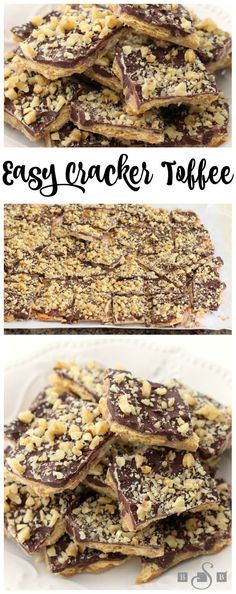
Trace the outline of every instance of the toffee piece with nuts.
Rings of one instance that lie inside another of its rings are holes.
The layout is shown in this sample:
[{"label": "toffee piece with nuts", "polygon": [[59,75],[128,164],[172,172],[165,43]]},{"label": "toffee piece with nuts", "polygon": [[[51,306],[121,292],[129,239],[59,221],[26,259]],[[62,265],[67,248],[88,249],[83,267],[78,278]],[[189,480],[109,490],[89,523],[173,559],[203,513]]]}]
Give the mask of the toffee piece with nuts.
[{"label": "toffee piece with nuts", "polygon": [[64,534],[65,528],[65,514],[75,505],[79,503],[81,492],[79,487],[73,491],[65,491],[59,494],[39,497],[32,489],[18,483],[6,480],[4,487],[4,519],[5,529],[7,536],[21,546],[26,553],[32,554],[45,547],[54,543]]},{"label": "toffee piece with nuts", "polygon": [[83,5],[65,5],[61,7],[61,11],[51,17],[33,30],[28,38],[20,43],[20,62],[28,68],[33,69],[47,78],[53,80],[76,73],[82,73],[95,63],[97,58],[101,56],[116,43],[123,30],[123,26],[118,19],[107,6],[99,5]]},{"label": "toffee piece with nuts", "polygon": [[18,442],[22,435],[32,426],[36,419],[47,419],[50,415],[57,400],[65,391],[62,387],[52,386],[48,386],[38,394],[31,404],[30,408],[19,413],[16,419],[8,423],[4,427],[4,436],[7,441],[13,443]]},{"label": "toffee piece with nuts", "polygon": [[125,436],[128,440],[150,445],[163,446],[181,450],[196,451],[198,446],[198,437],[193,431],[189,409],[176,388],[169,388],[165,385],[134,377],[130,372],[123,371],[109,370],[105,378],[106,395],[101,401],[100,406],[104,415],[110,425],[111,431],[121,436]]},{"label": "toffee piece with nuts", "polygon": [[231,487],[222,479],[216,479],[217,484],[216,488],[219,500],[216,508],[202,512],[182,514],[180,524],[177,515],[162,521],[164,544],[164,555],[155,560],[146,558],[142,558],[142,568],[137,578],[136,583],[141,584],[145,583],[159,576],[172,567],[186,560],[202,555],[213,554],[218,552],[231,543]]},{"label": "toffee piece with nuts", "polygon": [[103,384],[105,369],[100,365],[94,361],[90,361],[84,366],[80,366],[74,361],[64,362],[66,361],[58,361],[54,367],[55,374],[52,378],[53,385],[55,385],[58,389],[63,391],[64,389],[78,396],[84,400],[90,400],[94,402],[98,402],[103,394]]},{"label": "toffee piece with nuts", "polygon": [[154,43],[144,46],[123,46],[123,49],[116,54],[113,66],[113,70],[122,83],[125,100],[130,112],[136,114],[141,114],[153,108],[173,104],[208,104],[218,97],[213,75],[209,74],[201,62],[194,50],[174,47],[164,43],[157,47]]},{"label": "toffee piece with nuts", "polygon": [[112,4],[113,9],[123,23],[138,32],[143,33],[158,40],[162,40],[170,42],[190,48],[197,48],[199,44],[199,40],[195,30],[192,18],[190,13],[182,4],[121,4],[123,5]]},{"label": "toffee piece with nuts", "polygon": [[35,418],[29,429],[24,432],[16,444],[9,447],[6,459],[6,477],[20,482],[33,488],[37,494],[48,495],[64,491],[65,489],[74,488],[81,483],[92,466],[98,462],[105,452],[113,439],[108,423],[102,419],[99,409],[94,402],[85,402],[69,394],[64,393],[56,398],[52,409],[46,418]]},{"label": "toffee piece with nuts", "polygon": [[70,114],[69,107],[72,100],[76,98],[79,93],[84,91],[85,85],[80,81],[76,75],[66,78],[62,78],[54,82],[50,82],[43,76],[33,71],[28,72],[25,66],[19,65],[17,55],[13,52],[9,52],[6,57],[4,75],[4,115],[6,123],[9,123],[12,127],[21,132],[30,140],[37,141],[45,136],[48,132],[54,132],[64,126],[70,120]]},{"label": "toffee piece with nuts", "polygon": [[71,119],[80,129],[102,135],[108,138],[117,138],[121,140],[146,142],[149,144],[156,144],[160,143],[164,140],[163,131],[163,123],[157,111],[153,109],[140,117],[127,113],[125,105],[121,97],[109,89],[104,88],[100,90],[96,90],[83,94],[75,101],[71,105]]},{"label": "toffee piece with nuts", "polygon": [[162,556],[164,551],[162,533],[157,527],[148,526],[143,532],[136,533],[131,531],[124,531],[121,524],[119,510],[117,503],[108,497],[96,495],[87,499],[80,505],[72,510],[66,516],[66,530],[79,546],[83,550],[89,548],[94,548],[106,552],[117,552],[128,555],[139,556],[143,554],[148,557]]},{"label": "toffee piece with nuts", "polygon": [[173,384],[177,386],[182,397],[186,403],[190,408],[193,428],[199,438],[198,453],[202,461],[210,463],[221,456],[225,451],[231,447],[232,427],[232,416],[230,408],[222,405],[216,400],[208,395],[202,394],[187,387],[174,380]]},{"label": "toffee piece with nuts", "polygon": [[86,549],[82,551],[76,542],[66,533],[52,546],[45,547],[45,560],[49,571],[56,575],[71,576],[80,573],[99,573],[120,565],[126,562],[129,558],[129,557],[120,553],[106,553],[92,548]]},{"label": "toffee piece with nuts", "polygon": [[198,55],[209,71],[212,72],[230,67],[232,58],[232,42],[230,34],[222,30],[217,26],[215,22],[208,18],[195,24],[198,36],[200,40],[200,44],[197,50]]},{"label": "toffee piece with nuts", "polygon": [[108,471],[108,478],[117,494],[122,521],[122,525],[125,530],[141,530],[153,522],[175,514],[179,515],[186,511],[201,511],[214,508],[218,500],[214,479],[208,475],[199,461],[197,455],[190,452],[178,451],[160,447],[156,449],[147,448],[140,454],[127,454],[114,460]]}]

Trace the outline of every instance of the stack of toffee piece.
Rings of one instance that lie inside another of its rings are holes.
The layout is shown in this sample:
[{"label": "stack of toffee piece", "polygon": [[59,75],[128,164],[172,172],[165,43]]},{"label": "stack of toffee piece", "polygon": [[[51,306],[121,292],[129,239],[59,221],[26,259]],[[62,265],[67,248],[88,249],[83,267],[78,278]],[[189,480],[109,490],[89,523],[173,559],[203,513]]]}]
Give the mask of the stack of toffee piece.
[{"label": "stack of toffee piece", "polygon": [[196,392],[174,380],[164,384],[134,377],[131,372],[114,369],[105,370],[93,361],[83,366],[60,361],[55,366],[51,384],[36,397],[29,409],[21,412],[16,419],[6,426],[5,435],[9,443],[5,451],[5,533],[29,554],[42,551],[49,570],[55,574],[68,575],[84,572],[97,572],[123,563],[133,556],[141,558],[141,569],[136,583],[143,583],[157,576],[185,559],[217,552],[230,543],[231,504],[230,487],[223,479],[216,477],[218,463],[223,452],[231,446],[231,411],[208,396]]},{"label": "stack of toffee piece", "polygon": [[19,45],[6,55],[5,78],[5,121],[33,141],[44,140],[47,146],[68,147],[91,146],[216,146],[227,140],[229,111],[227,100],[216,86],[215,71],[231,66],[231,39],[229,34],[223,31],[210,19],[201,21],[180,4],[158,4],[84,5],[62,5],[56,10],[44,16],[36,16],[30,22],[12,29],[14,39]]}]

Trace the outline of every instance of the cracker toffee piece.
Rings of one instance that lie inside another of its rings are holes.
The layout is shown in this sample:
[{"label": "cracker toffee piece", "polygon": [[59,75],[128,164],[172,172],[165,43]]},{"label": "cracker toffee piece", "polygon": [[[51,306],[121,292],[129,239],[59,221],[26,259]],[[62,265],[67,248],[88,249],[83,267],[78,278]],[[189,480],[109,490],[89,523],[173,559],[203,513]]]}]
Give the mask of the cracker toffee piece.
[{"label": "cracker toffee piece", "polygon": [[113,297],[112,302],[113,324],[130,324],[134,323],[141,324],[147,324],[149,317],[149,312],[148,303],[145,296],[133,295],[118,295]]},{"label": "cracker toffee piece", "polygon": [[31,314],[32,318],[44,321],[50,320],[63,322],[67,320],[68,316],[70,316],[70,312],[73,305],[74,297],[74,288],[72,283],[71,285],[68,281],[54,280],[44,284],[32,305]]},{"label": "cracker toffee piece", "polygon": [[119,79],[114,73],[112,68],[116,52],[125,45],[129,44],[134,45],[142,45],[146,43],[148,39],[146,35],[138,34],[128,28],[124,27],[123,33],[121,37],[118,41],[116,45],[108,52],[94,63],[92,67],[85,72],[85,76],[101,84],[102,85],[111,89],[118,93],[122,93],[122,87],[121,83]]},{"label": "cracker toffee piece", "polygon": [[126,146],[117,140],[113,140],[100,135],[89,132],[79,130],[73,123],[69,122],[59,130],[46,135],[45,139],[47,147],[48,146],[60,148],[67,147],[73,148],[76,147],[103,147]]},{"label": "cracker toffee piece", "polygon": [[108,469],[108,478],[117,493],[122,521],[122,525],[125,530],[140,530],[157,520],[176,514],[181,514],[186,511],[202,511],[213,508],[218,501],[214,479],[207,474],[196,456],[189,452],[170,450],[166,448],[150,449],[144,450],[141,454],[125,455],[117,458]]},{"label": "cracker toffee piece", "polygon": [[32,402],[27,410],[21,411],[15,419],[4,426],[4,438],[11,442],[17,442],[24,433],[31,427],[35,420],[40,418],[47,419],[51,412],[56,399],[65,391],[62,386],[53,385],[55,386],[48,386],[37,395]]},{"label": "cracker toffee piece", "polygon": [[195,25],[200,42],[197,53],[202,61],[210,72],[214,72],[220,69],[227,68],[231,66],[232,39],[229,33],[219,29],[215,22],[208,18],[204,20],[195,23]]},{"label": "cracker toffee piece", "polygon": [[197,48],[199,44],[199,40],[195,30],[191,15],[183,5],[179,4],[112,4],[113,10],[119,15],[121,22],[135,30],[155,38],[155,39],[167,41],[190,48]]},{"label": "cracker toffee piece", "polygon": [[179,106],[173,105],[167,108],[160,108],[160,115],[163,119],[164,123],[164,140],[160,145],[164,147],[213,146],[218,146],[227,140],[228,135],[229,113],[229,103],[220,92],[218,98],[209,105],[201,105]]},{"label": "cracker toffee piece", "polygon": [[109,431],[108,423],[103,420],[96,404],[91,402],[88,403],[65,393],[55,398],[52,410],[46,418],[36,418],[27,430],[22,435],[17,443],[9,449],[6,459],[6,477],[20,482],[34,489],[37,494],[53,494],[69,488],[73,489],[83,481],[92,466],[97,463],[106,452],[108,447],[112,441],[112,437]]},{"label": "cracker toffee piece", "polygon": [[176,385],[183,399],[190,408],[193,428],[199,439],[198,453],[202,461],[209,463],[216,461],[231,445],[232,423],[232,418],[231,409],[221,404],[216,400],[208,395],[202,394],[187,387],[174,380],[170,385]]},{"label": "cracker toffee piece", "polygon": [[220,280],[220,274],[218,268],[218,266],[211,262],[205,261],[197,270],[194,276],[192,287],[192,311],[198,316],[203,316],[209,311],[216,311],[219,307],[223,299],[223,296],[226,284]]},{"label": "cracker toffee piece", "polygon": [[50,572],[60,575],[69,576],[84,572],[98,573],[120,565],[127,561],[128,557],[119,553],[106,553],[93,549],[85,549],[83,552],[72,538],[69,535],[65,533],[54,545],[46,548],[45,551],[45,561]]},{"label": "cracker toffee piece", "polygon": [[160,291],[158,291],[151,297],[150,301],[151,313],[150,311],[151,325],[158,326],[158,327],[167,325],[172,326],[179,324],[183,324],[187,321],[191,311],[191,307],[190,294],[187,288],[182,289],[174,286],[173,284],[170,288],[163,293],[161,289],[161,282],[160,284]]},{"label": "cracker toffee piece", "polygon": [[21,320],[27,320],[31,318],[32,307],[34,302],[34,300],[39,293],[42,287],[40,279],[36,278],[32,278],[28,275],[21,274],[12,276],[6,275],[4,282],[4,320],[10,322],[16,319]]},{"label": "cracker toffee piece", "polygon": [[79,503],[81,492],[79,487],[73,491],[65,491],[62,493],[49,496],[46,495],[41,497],[35,494],[33,490],[15,482],[10,482],[6,480],[4,487],[4,523],[7,536],[21,546],[26,553],[32,554],[36,552],[40,549],[57,541],[64,532],[65,528],[65,514],[75,505]]},{"label": "cracker toffee piece", "polygon": [[17,43],[24,41],[32,34],[33,30],[44,23],[48,23],[52,17],[60,17],[60,10],[50,12],[43,16],[39,15],[35,15],[31,20],[19,26],[14,26],[11,30],[13,41]]},{"label": "cracker toffee piece", "polygon": [[110,49],[117,41],[123,30],[123,26],[109,8],[104,5],[66,5],[57,16],[52,16],[49,21],[43,23],[33,30],[30,36],[24,41],[20,43],[21,55],[21,62],[27,67],[35,70],[49,79],[54,80],[64,76],[69,76],[74,73],[81,73],[88,69],[96,60]]},{"label": "cracker toffee piece", "polygon": [[88,474],[83,484],[99,494],[105,495],[115,500],[117,499],[116,491],[110,483],[107,476],[109,467],[112,463],[116,457],[120,457],[128,453],[141,452],[142,448],[141,444],[129,443],[126,439],[122,438],[119,441],[118,437],[115,442],[110,447],[107,453],[100,461],[97,465],[92,468],[91,473]]},{"label": "cracker toffee piece", "polygon": [[177,515],[162,522],[164,534],[164,555],[155,560],[146,558],[142,558],[142,568],[140,573],[137,578],[136,583],[141,584],[160,576],[165,571],[183,561],[202,555],[217,553],[231,543],[231,490],[229,485],[222,479],[216,479],[217,484],[216,488],[219,500],[218,504],[215,510],[209,510],[202,512],[182,514],[180,520]]},{"label": "cracker toffee piece", "polygon": [[120,453],[121,446],[119,447],[114,444],[110,448],[107,453],[100,461],[97,465],[93,467],[91,471],[83,482],[85,486],[100,494],[107,496],[113,499],[116,499],[116,494],[114,490],[107,480],[107,474],[108,468],[111,463],[116,456]]},{"label": "cracker toffee piece", "polygon": [[64,389],[78,396],[84,400],[90,400],[94,402],[98,402],[103,393],[104,368],[101,365],[94,361],[89,361],[86,365],[82,366],[73,361],[66,362],[64,361],[58,361],[54,366],[55,375],[52,377],[53,384],[60,388]]},{"label": "cracker toffee piece", "polygon": [[109,89],[104,88],[100,90],[94,90],[88,93],[81,95],[76,101],[71,103],[71,119],[80,129],[103,135],[108,138],[117,138],[123,140],[131,140],[142,141],[150,144],[154,144],[162,142],[164,138],[163,133],[163,123],[156,110],[152,110],[139,117],[126,113],[124,102],[119,96]]},{"label": "cracker toffee piece", "polygon": [[209,74],[194,50],[177,47],[164,43],[159,46],[152,44],[140,47],[126,46],[116,54],[113,66],[114,72],[122,82],[123,90],[126,103],[131,113],[136,114],[141,114],[153,108],[173,104],[207,104],[212,102],[218,95],[213,74]]},{"label": "cracker toffee piece", "polygon": [[108,370],[105,379],[106,396],[101,401],[101,408],[105,417],[109,421],[111,430],[119,435],[123,435],[130,440],[152,445],[159,445],[184,450],[195,451],[198,446],[198,438],[192,429],[190,411],[176,388],[169,388],[162,384],[150,382],[145,379],[137,379],[129,372],[124,371]]},{"label": "cracker toffee piece", "polygon": [[6,62],[4,73],[5,78],[4,85],[4,114],[5,122],[21,132],[31,140],[36,141],[43,137],[48,132],[57,130],[65,124],[70,119],[69,110],[69,106],[72,99],[77,97],[80,92],[84,91],[85,85],[81,83],[76,75],[56,81],[50,82],[41,75],[34,72],[27,72],[26,68],[18,63],[18,57],[12,52],[9,59]]},{"label": "cracker toffee piece", "polygon": [[148,527],[142,532],[138,533],[123,531],[121,524],[119,510],[116,502],[107,497],[95,495],[85,500],[79,507],[71,510],[66,516],[66,530],[74,539],[81,548],[94,548],[106,552],[118,552],[125,554],[139,556],[145,551],[144,555],[148,557],[162,556],[164,551],[163,546],[162,533],[155,527]]}]

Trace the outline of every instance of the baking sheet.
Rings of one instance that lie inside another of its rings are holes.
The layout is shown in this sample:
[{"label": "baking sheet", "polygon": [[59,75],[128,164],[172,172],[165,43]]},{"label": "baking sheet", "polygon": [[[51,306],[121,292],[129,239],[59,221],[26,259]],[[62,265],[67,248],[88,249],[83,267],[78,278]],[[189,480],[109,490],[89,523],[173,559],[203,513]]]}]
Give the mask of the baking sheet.
[{"label": "baking sheet", "polygon": [[[10,30],[13,26],[20,25],[29,20],[34,16],[40,14],[45,14],[55,8],[55,4],[23,4],[19,5],[11,4],[5,6],[4,39],[5,50],[9,50],[14,48],[16,44],[12,43]],[[231,33],[232,24],[232,19],[231,15],[227,13],[227,9],[225,10],[224,4],[194,4],[192,5],[187,3],[186,6],[192,10],[202,19],[209,17],[215,21],[219,27]],[[24,135],[10,127],[9,125],[5,125],[5,130],[4,143],[5,147],[36,147],[45,146],[43,141],[36,143],[29,141]],[[216,73],[216,77],[217,87],[224,92],[225,96],[229,99],[231,112],[231,70],[224,70],[226,71]],[[231,122],[230,124],[230,132],[228,140],[222,147],[228,147],[232,145],[231,140]]]},{"label": "baking sheet", "polygon": [[[169,209],[180,208],[194,210],[199,216],[202,222],[209,231],[215,247],[215,255],[220,257],[224,260],[224,265],[221,270],[221,278],[226,284],[223,302],[218,310],[207,315],[200,320],[198,324],[190,329],[220,330],[224,329],[231,330],[232,326],[231,298],[232,294],[231,279],[231,255],[232,251],[231,244],[231,225],[232,209],[230,205],[204,205],[182,204],[155,204],[149,206],[156,206]],[[5,322],[5,329],[28,329],[69,328],[115,328],[130,329],[139,329],[150,328],[143,325],[134,324],[120,325],[91,323],[87,322],[73,325],[54,322],[31,321],[24,321]],[[164,327],[165,330],[172,329],[180,330],[189,327],[180,326]]]},{"label": "baking sheet", "polygon": [[[117,365],[130,369],[132,373],[156,381],[164,381],[173,376],[196,389],[211,395],[227,406],[231,404],[231,380],[229,372],[220,366],[192,355],[191,349],[186,350],[154,343],[148,336],[143,339],[135,337],[118,338],[114,337],[105,338],[81,337],[79,343],[68,339],[57,341],[55,338],[50,347],[32,353],[31,360],[24,358],[14,362],[5,371],[5,421],[8,422],[16,416],[20,410],[27,409],[35,394],[47,384],[52,367],[56,360],[73,358],[82,365],[90,359],[95,359],[105,366],[111,367]],[[9,590],[56,590],[105,591],[109,592],[116,590],[141,592],[145,590],[190,591],[192,578],[198,571],[202,571],[202,563],[209,562],[214,566],[209,569],[212,579],[212,586],[209,591],[225,590],[231,587],[231,548],[227,547],[218,554],[200,557],[186,561],[171,569],[155,580],[139,587],[134,583],[140,568],[139,559],[133,559],[122,566],[103,573],[98,576],[93,574],[83,574],[67,578],[62,578],[48,573],[43,563],[36,562],[35,558],[26,556],[14,542],[5,540],[5,587]],[[231,454],[229,450],[222,458],[220,472],[222,477],[231,482]],[[216,582],[216,571],[227,571],[227,583]],[[178,582],[178,573],[182,571],[188,572],[188,583]],[[208,579],[207,586],[211,586]]]}]

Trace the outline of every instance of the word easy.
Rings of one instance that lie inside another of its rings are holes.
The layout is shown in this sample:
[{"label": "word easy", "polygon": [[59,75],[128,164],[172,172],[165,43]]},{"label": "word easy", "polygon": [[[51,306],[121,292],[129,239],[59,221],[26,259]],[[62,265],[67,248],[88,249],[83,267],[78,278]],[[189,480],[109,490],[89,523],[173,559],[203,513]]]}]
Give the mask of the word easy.
[{"label": "word easy", "polygon": [[116,165],[110,164],[103,166],[99,164],[91,165],[86,169],[82,162],[70,162],[66,165],[65,172],[65,180],[62,184],[58,180],[55,164],[52,164],[47,167],[41,168],[37,166],[28,168],[24,165],[14,165],[12,161],[5,161],[3,165],[3,183],[8,186],[12,185],[19,179],[28,185],[32,191],[39,191],[42,196],[47,197],[52,197],[56,195],[60,186],[68,186],[76,188],[85,193],[85,186],[93,179],[110,187],[122,180],[133,191],[137,191],[141,188],[141,184],[147,185],[151,183],[153,175],[148,169],[145,161],[141,162],[141,166],[128,164],[128,155],[123,154],[119,157]]}]

